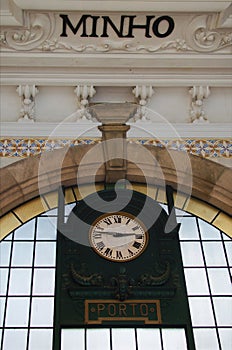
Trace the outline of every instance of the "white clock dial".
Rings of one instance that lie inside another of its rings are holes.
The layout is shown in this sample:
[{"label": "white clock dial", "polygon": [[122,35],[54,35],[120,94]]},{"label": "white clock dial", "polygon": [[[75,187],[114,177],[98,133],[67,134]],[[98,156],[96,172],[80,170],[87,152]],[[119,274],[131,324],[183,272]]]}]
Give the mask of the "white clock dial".
[{"label": "white clock dial", "polygon": [[90,243],[93,249],[101,256],[109,260],[117,262],[124,262],[137,258],[144,250],[148,242],[148,236],[145,228],[141,222],[130,214],[121,212],[117,213],[111,214],[106,214],[98,218],[91,227],[89,235]]}]

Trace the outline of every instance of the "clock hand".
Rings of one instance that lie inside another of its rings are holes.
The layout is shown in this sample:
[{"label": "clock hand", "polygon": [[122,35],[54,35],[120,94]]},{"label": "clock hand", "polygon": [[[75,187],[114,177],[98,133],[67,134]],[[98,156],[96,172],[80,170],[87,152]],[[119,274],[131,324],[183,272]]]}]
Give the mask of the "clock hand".
[{"label": "clock hand", "polygon": [[113,237],[122,237],[129,236],[133,236],[136,234],[134,233],[121,233],[113,231],[93,231],[97,233],[108,234],[113,235]]}]

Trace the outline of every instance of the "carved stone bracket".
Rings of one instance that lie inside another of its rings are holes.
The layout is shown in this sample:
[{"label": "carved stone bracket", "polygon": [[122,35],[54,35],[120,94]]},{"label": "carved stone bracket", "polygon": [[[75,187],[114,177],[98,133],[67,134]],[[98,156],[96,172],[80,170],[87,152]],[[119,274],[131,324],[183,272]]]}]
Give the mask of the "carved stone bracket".
[{"label": "carved stone bracket", "polygon": [[191,122],[194,123],[204,123],[209,122],[206,115],[205,116],[205,112],[203,109],[203,100],[209,97],[210,93],[210,88],[207,86],[193,86],[189,91],[189,92],[191,96],[191,105],[190,112]]},{"label": "carved stone bracket", "polygon": [[154,90],[152,86],[140,85],[142,86],[137,85],[132,91],[132,92],[135,96],[139,105],[137,109],[137,111],[133,117],[130,121],[135,122],[139,120],[149,120],[149,119],[146,115],[146,106],[149,100],[153,95],[154,94]]},{"label": "carved stone bracket", "polygon": [[82,121],[89,120],[94,122],[98,121],[96,119],[91,112],[89,108],[89,98],[92,98],[96,93],[96,92],[95,88],[91,85],[92,86],[84,85],[78,85],[75,89],[74,91],[77,97],[78,108],[76,112],[75,113],[76,119],[77,117],[76,121]]},{"label": "carved stone bracket", "polygon": [[22,102],[22,106],[18,120],[19,122],[23,121],[27,121],[34,122],[35,120],[35,97],[38,93],[39,91],[35,85],[19,85],[16,90],[21,98]]}]

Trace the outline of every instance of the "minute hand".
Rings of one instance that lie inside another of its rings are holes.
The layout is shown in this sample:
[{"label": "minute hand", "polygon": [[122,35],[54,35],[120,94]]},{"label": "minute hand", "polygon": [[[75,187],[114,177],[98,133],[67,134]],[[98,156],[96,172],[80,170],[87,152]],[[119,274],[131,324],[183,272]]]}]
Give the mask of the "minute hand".
[{"label": "minute hand", "polygon": [[131,236],[133,235],[134,237],[135,233],[122,233],[111,231],[94,231],[97,233],[112,235],[114,236],[112,237],[118,237]]}]

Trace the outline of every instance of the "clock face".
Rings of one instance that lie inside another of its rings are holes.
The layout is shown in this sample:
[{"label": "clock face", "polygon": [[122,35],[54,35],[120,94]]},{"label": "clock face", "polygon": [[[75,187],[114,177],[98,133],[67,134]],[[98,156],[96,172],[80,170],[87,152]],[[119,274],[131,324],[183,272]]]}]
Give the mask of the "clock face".
[{"label": "clock face", "polygon": [[93,224],[90,230],[89,235],[90,243],[95,252],[106,259],[117,262],[125,262],[137,258],[141,254],[142,254],[146,247],[148,242],[148,235],[144,226],[138,219],[127,213],[119,212],[120,213],[109,214],[105,214],[98,218]]}]

